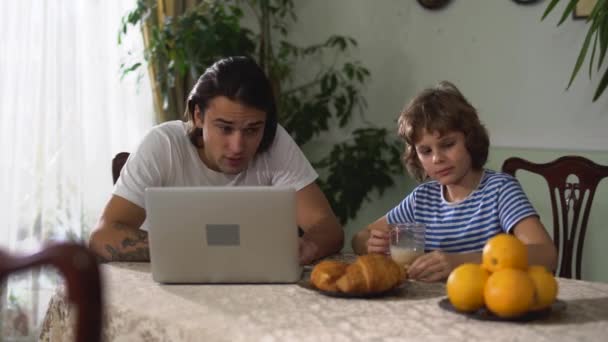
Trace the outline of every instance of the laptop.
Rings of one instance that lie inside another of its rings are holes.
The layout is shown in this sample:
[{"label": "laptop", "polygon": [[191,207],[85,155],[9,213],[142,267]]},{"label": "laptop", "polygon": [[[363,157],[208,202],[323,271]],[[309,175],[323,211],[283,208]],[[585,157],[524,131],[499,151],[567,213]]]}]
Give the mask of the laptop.
[{"label": "laptop", "polygon": [[163,283],[294,283],[300,279],[302,272],[298,256],[298,233],[296,221],[295,189],[283,187],[221,187],[155,187],[146,189],[145,196],[152,275],[154,280]]}]

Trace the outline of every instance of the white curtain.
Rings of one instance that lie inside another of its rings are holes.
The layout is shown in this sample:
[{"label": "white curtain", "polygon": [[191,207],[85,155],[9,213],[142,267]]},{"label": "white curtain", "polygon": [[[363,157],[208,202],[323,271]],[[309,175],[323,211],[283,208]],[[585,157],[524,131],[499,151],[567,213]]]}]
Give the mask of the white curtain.
[{"label": "white curtain", "polygon": [[[133,28],[119,47],[117,40],[121,18],[135,7],[135,0],[31,0],[3,1],[0,5],[0,247],[16,253],[34,252],[48,239],[86,240],[112,190],[111,159],[118,151],[132,151],[143,135],[153,124],[154,116],[148,78],[131,74],[121,81],[120,64],[142,57],[143,44],[139,30]],[[29,331],[38,323],[46,305],[39,295],[46,285],[44,276],[31,272],[26,275],[11,278],[4,295],[5,307],[18,306],[20,310],[29,311]],[[1,328],[8,329],[4,319]]]}]

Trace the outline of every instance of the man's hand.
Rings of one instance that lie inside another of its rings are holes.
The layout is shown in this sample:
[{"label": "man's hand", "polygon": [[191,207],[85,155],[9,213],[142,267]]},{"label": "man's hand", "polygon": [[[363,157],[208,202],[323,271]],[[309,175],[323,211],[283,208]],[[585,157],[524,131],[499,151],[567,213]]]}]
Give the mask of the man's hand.
[{"label": "man's hand", "polygon": [[451,255],[440,251],[432,251],[434,252],[427,253],[417,258],[408,269],[408,277],[412,279],[427,282],[434,282],[446,279],[455,266]]},{"label": "man's hand", "polygon": [[316,183],[312,183],[297,191],[296,195],[297,211],[296,209],[297,225],[302,229],[304,233],[300,242],[300,264],[306,264],[312,261],[339,252],[343,245],[344,232],[324,195]]},{"label": "man's hand", "polygon": [[299,237],[299,260],[301,265],[306,265],[312,263],[315,259],[316,254],[317,256],[318,250],[318,246],[313,242]]}]

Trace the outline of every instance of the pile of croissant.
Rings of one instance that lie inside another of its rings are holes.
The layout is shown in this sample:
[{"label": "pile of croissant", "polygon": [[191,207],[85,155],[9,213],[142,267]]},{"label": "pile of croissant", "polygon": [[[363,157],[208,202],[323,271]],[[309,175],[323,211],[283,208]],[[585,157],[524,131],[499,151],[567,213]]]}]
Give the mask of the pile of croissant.
[{"label": "pile of croissant", "polygon": [[393,261],[390,257],[378,254],[370,254],[359,256],[353,263],[349,264],[340,261],[326,260],[319,263],[313,268],[310,279],[313,286],[323,291],[338,292],[350,294],[365,294],[383,292],[394,288],[402,283],[406,278],[406,270]]}]

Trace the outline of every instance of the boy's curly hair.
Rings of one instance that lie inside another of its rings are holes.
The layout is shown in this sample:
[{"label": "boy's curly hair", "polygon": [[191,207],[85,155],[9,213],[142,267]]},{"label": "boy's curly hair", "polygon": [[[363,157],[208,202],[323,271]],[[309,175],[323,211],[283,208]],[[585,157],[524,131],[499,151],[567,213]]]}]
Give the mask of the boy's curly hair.
[{"label": "boy's curly hair", "polygon": [[489,146],[489,137],[486,128],[480,121],[476,110],[461,93],[454,84],[447,81],[442,81],[435,86],[424,90],[412,99],[400,114],[398,121],[398,133],[405,143],[405,150],[403,156],[404,165],[410,174],[418,181],[425,181],[428,177],[419,161],[415,145],[421,137],[424,130],[431,133],[436,131],[441,135],[455,131],[462,132],[465,136],[465,145],[471,157],[473,169],[480,170],[487,161]]}]

